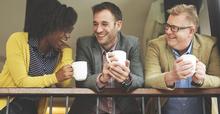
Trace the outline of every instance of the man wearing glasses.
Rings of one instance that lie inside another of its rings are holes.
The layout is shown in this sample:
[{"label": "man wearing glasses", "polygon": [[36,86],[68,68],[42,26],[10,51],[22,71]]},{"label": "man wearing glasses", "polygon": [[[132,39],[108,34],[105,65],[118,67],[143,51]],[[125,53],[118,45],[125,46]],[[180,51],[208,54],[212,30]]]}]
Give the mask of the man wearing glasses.
[{"label": "man wearing glasses", "polygon": [[[164,24],[164,28],[165,34],[156,39],[152,40],[148,43],[146,56],[145,61],[145,86],[150,87],[163,89],[172,90],[176,88],[199,88],[220,87],[220,66],[219,61],[220,58],[217,51],[215,43],[215,39],[213,37],[197,34],[197,30],[199,21],[197,16],[196,9],[193,5],[188,5],[182,4],[174,7],[168,10],[169,16],[166,24]],[[203,109],[202,101],[202,97],[172,97],[168,98],[161,98],[162,114],[200,114],[205,113]],[[193,64],[189,62],[183,60],[180,56],[190,54],[197,56],[195,74],[191,69],[193,68]],[[147,106],[147,114],[153,114],[158,113],[157,104],[154,99],[153,99],[148,102]],[[206,102],[206,113],[211,114],[211,107],[213,110],[216,105],[213,106],[214,102],[212,102],[212,106]]]}]

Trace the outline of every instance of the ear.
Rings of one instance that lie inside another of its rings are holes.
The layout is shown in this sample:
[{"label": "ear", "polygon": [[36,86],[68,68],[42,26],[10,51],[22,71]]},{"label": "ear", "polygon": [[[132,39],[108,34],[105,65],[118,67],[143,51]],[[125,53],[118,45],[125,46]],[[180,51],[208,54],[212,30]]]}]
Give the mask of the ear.
[{"label": "ear", "polygon": [[190,33],[193,34],[197,32],[197,28],[199,28],[194,25],[193,24],[190,30]]},{"label": "ear", "polygon": [[123,23],[122,20],[118,20],[117,22],[116,20],[116,26],[118,31],[120,31],[122,27]]}]

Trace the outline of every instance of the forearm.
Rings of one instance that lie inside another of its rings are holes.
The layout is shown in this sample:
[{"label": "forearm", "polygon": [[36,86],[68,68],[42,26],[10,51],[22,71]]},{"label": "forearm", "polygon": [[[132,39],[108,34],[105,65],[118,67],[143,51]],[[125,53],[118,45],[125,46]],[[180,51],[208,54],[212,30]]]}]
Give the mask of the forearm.
[{"label": "forearm", "polygon": [[200,87],[205,88],[216,87],[220,87],[220,76],[208,75],[206,75],[204,81],[203,85]]}]

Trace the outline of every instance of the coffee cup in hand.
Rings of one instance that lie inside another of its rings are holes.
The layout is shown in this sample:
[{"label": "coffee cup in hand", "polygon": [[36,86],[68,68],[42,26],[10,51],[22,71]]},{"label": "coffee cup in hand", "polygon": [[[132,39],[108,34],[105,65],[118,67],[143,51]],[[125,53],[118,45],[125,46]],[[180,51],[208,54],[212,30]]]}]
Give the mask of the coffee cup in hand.
[{"label": "coffee cup in hand", "polygon": [[[126,59],[126,52],[121,50],[115,50],[111,52],[117,60],[117,62],[123,65],[125,65]],[[110,59],[109,58],[109,51],[106,55],[106,58],[109,63],[111,63]]]},{"label": "coffee cup in hand", "polygon": [[73,77],[76,78],[74,79],[78,81],[82,81],[86,80],[87,76],[87,62],[85,61],[77,61],[73,63],[72,62],[72,66],[74,70]]},{"label": "coffee cup in hand", "polygon": [[196,63],[197,59],[196,56],[189,54],[185,55],[183,55],[180,57],[184,60],[182,61],[190,61],[192,64],[193,65],[192,72],[194,74],[196,70]]}]

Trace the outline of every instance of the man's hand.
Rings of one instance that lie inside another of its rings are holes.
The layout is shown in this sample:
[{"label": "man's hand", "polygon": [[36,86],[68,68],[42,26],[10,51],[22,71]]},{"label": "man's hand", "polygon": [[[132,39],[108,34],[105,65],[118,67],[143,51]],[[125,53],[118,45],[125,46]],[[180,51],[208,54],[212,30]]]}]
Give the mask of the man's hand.
[{"label": "man's hand", "polygon": [[130,72],[130,67],[129,69],[130,65],[130,61],[128,60],[126,60],[126,65],[123,65],[119,63],[116,61],[115,61],[111,63],[110,64],[110,73],[109,73],[111,76],[112,77],[118,82],[121,83],[125,81],[126,80],[130,80],[129,76]]},{"label": "man's hand", "polygon": [[165,81],[168,86],[172,85],[178,80],[185,79],[190,76],[193,76],[194,72],[193,71],[193,64],[189,61],[183,61],[183,59],[181,58],[179,58],[175,60],[173,69],[169,72],[165,73]]},{"label": "man's hand", "polygon": [[197,61],[196,68],[196,72],[194,75],[193,74],[192,81],[198,84],[202,84],[205,78],[206,74],[206,65],[200,61]]},{"label": "man's hand", "polygon": [[104,84],[108,82],[111,78],[111,76],[109,74],[110,70],[109,72],[110,65],[109,67],[109,63],[105,63],[107,64],[104,64],[103,68],[102,73],[99,78],[99,81]]}]

